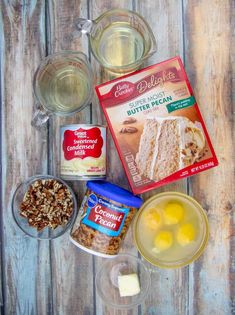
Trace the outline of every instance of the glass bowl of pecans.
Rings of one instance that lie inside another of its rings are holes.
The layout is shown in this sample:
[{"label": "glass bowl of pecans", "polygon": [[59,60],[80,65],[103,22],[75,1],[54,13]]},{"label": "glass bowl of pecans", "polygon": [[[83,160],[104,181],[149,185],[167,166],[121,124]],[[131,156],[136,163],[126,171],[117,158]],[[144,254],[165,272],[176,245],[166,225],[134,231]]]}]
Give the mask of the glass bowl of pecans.
[{"label": "glass bowl of pecans", "polygon": [[71,188],[62,180],[53,176],[47,175],[37,175],[30,178],[18,186],[14,194],[12,201],[12,211],[14,219],[19,228],[27,235],[40,240],[50,240],[60,236],[66,232],[75,220],[77,212],[77,204],[75,196]]}]

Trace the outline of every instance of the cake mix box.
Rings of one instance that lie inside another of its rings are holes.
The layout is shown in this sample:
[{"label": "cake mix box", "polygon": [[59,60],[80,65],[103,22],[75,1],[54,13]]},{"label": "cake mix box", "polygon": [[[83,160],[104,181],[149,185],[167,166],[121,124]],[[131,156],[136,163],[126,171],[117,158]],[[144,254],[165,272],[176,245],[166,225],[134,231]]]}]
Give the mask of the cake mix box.
[{"label": "cake mix box", "polygon": [[218,165],[218,162],[197,104],[181,60],[178,56],[171,59],[100,85],[95,88],[105,115],[116,146],[128,178],[131,187],[134,193],[138,194],[185,177],[190,176]]}]

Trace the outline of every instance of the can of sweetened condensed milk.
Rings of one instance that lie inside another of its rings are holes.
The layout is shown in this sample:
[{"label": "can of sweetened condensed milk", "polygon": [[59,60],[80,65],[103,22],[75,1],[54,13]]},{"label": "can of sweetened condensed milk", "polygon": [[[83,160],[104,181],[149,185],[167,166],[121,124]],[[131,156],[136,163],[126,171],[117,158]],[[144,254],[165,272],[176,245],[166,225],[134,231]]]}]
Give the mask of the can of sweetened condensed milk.
[{"label": "can of sweetened condensed milk", "polygon": [[60,149],[60,174],[62,178],[69,180],[104,179],[106,176],[106,126],[87,124],[74,124],[72,125],[61,126]]}]

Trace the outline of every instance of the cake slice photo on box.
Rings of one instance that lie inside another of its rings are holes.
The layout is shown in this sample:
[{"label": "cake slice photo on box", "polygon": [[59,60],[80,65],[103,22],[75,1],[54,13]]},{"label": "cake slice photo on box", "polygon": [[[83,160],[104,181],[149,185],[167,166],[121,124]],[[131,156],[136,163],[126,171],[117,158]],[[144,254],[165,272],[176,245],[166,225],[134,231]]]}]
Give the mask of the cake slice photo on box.
[{"label": "cake slice photo on box", "polygon": [[154,181],[158,181],[178,171],[179,170],[191,165],[200,160],[203,156],[206,142],[202,127],[200,122],[194,123],[185,117],[179,116],[170,116],[166,117],[150,117],[146,119],[143,132],[140,139],[139,148],[135,160],[137,166],[141,174]]},{"label": "cake slice photo on box", "polygon": [[120,158],[132,190],[136,195],[172,182],[190,176],[218,165],[218,162],[205,125],[181,60],[178,56],[176,57],[97,86],[96,91]]}]

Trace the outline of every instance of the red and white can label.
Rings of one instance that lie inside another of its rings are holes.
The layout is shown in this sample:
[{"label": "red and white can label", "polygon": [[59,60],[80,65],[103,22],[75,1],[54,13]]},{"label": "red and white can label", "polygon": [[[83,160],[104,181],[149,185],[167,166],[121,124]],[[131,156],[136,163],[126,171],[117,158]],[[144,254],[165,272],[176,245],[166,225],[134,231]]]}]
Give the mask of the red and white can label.
[{"label": "red and white can label", "polygon": [[66,160],[70,160],[78,157],[82,159],[88,157],[92,157],[96,158],[100,157],[102,153],[102,149],[104,141],[99,128],[95,127],[90,129],[86,129],[80,128],[76,130],[65,130],[64,135],[63,146],[64,156]]},{"label": "red and white can label", "polygon": [[102,198],[99,198],[93,193],[88,196],[87,205],[89,206],[87,207],[86,216],[82,219],[82,223],[100,232],[112,237],[118,237],[122,229],[127,215],[130,209],[122,207],[117,206]]},{"label": "red and white can label", "polygon": [[106,128],[104,127],[88,125],[73,125],[69,126],[65,126],[61,128],[61,175],[76,175],[80,176],[85,175],[87,176],[92,175],[105,175],[106,169]]}]

